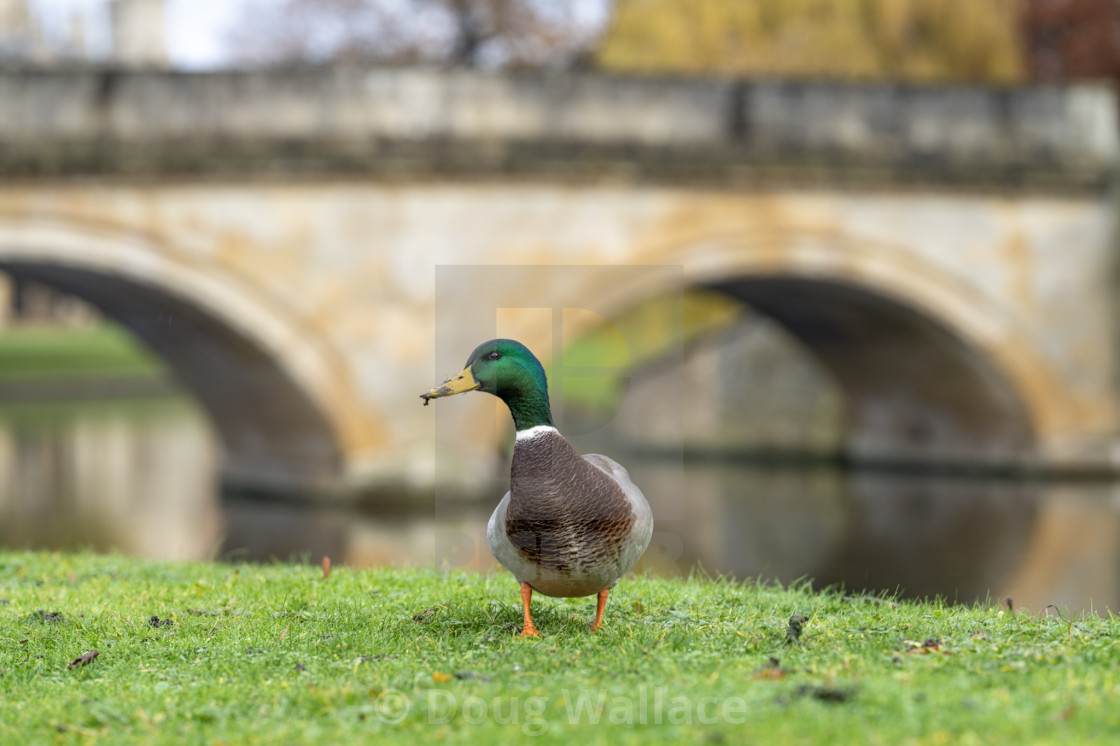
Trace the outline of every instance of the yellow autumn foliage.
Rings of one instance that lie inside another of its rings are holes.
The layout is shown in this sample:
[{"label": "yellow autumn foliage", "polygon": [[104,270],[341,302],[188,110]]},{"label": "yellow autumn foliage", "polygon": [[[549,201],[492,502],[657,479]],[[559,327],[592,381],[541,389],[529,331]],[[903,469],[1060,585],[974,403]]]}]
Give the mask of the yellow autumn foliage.
[{"label": "yellow autumn foliage", "polygon": [[615,0],[615,14],[595,58],[601,68],[618,71],[660,73],[703,73],[923,81],[1016,82],[1025,76],[1019,29],[1020,0]]}]

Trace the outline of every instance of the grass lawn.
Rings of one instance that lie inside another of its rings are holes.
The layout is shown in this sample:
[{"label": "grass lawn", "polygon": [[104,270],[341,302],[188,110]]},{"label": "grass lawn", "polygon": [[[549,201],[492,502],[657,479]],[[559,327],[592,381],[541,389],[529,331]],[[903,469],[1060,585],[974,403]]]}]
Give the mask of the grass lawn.
[{"label": "grass lawn", "polygon": [[[176,564],[91,555],[0,553],[0,743],[346,744],[367,743],[676,743],[1112,743],[1120,729],[1120,625],[1114,619],[1023,615],[1000,608],[955,607],[707,579],[627,578],[614,590],[601,634],[586,630],[594,599],[533,601],[541,639],[516,638],[520,616],[516,584],[508,574],[485,576],[455,571],[335,568],[326,579],[317,565]],[[100,654],[88,663],[69,665],[94,649]]]}]

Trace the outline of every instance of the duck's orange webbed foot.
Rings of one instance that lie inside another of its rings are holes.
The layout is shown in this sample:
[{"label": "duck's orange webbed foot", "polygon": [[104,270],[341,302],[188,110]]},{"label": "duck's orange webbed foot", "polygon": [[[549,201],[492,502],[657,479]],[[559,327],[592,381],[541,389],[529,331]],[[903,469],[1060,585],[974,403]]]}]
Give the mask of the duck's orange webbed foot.
[{"label": "duck's orange webbed foot", "polygon": [[530,606],[532,594],[532,587],[526,583],[521,583],[521,595],[524,615],[523,628],[520,637],[538,637],[539,633],[531,618],[530,610]]},{"label": "duck's orange webbed foot", "polygon": [[590,631],[597,632],[602,628],[602,619],[610,589],[602,589],[597,596],[597,607],[595,617],[589,627]]}]

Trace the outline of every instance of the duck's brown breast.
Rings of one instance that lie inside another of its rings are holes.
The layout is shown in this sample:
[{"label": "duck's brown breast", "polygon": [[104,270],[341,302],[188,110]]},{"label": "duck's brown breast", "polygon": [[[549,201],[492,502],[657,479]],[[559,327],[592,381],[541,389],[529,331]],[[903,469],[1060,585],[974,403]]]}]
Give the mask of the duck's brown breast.
[{"label": "duck's brown breast", "polygon": [[619,484],[600,469],[584,460],[557,431],[551,430],[517,442],[511,469],[511,494],[504,527],[511,543],[526,561],[563,573],[579,575],[600,567],[617,563],[625,538],[636,521],[629,503]]}]

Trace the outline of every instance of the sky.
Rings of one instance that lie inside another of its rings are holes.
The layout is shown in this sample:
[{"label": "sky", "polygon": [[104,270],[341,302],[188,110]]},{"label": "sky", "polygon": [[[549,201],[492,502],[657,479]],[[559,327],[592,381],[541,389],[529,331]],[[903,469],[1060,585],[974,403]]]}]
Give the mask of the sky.
[{"label": "sky", "polygon": [[238,0],[167,0],[169,54],[173,62],[183,67],[192,68],[213,67],[220,62],[222,55],[221,41],[225,30],[231,26],[243,4]]},{"label": "sky", "polygon": [[[234,23],[245,5],[246,0],[165,0],[168,54],[173,67],[192,70],[204,70],[221,66],[223,59],[223,47],[226,30]],[[107,55],[110,39],[108,21],[108,6],[112,0],[28,0],[37,15],[47,27],[48,34],[66,35],[70,26],[69,20],[76,12],[83,17],[88,47],[96,58]],[[582,22],[594,24],[605,18],[609,4],[607,0],[575,0],[575,8]],[[274,0],[278,6],[282,0]]]}]

